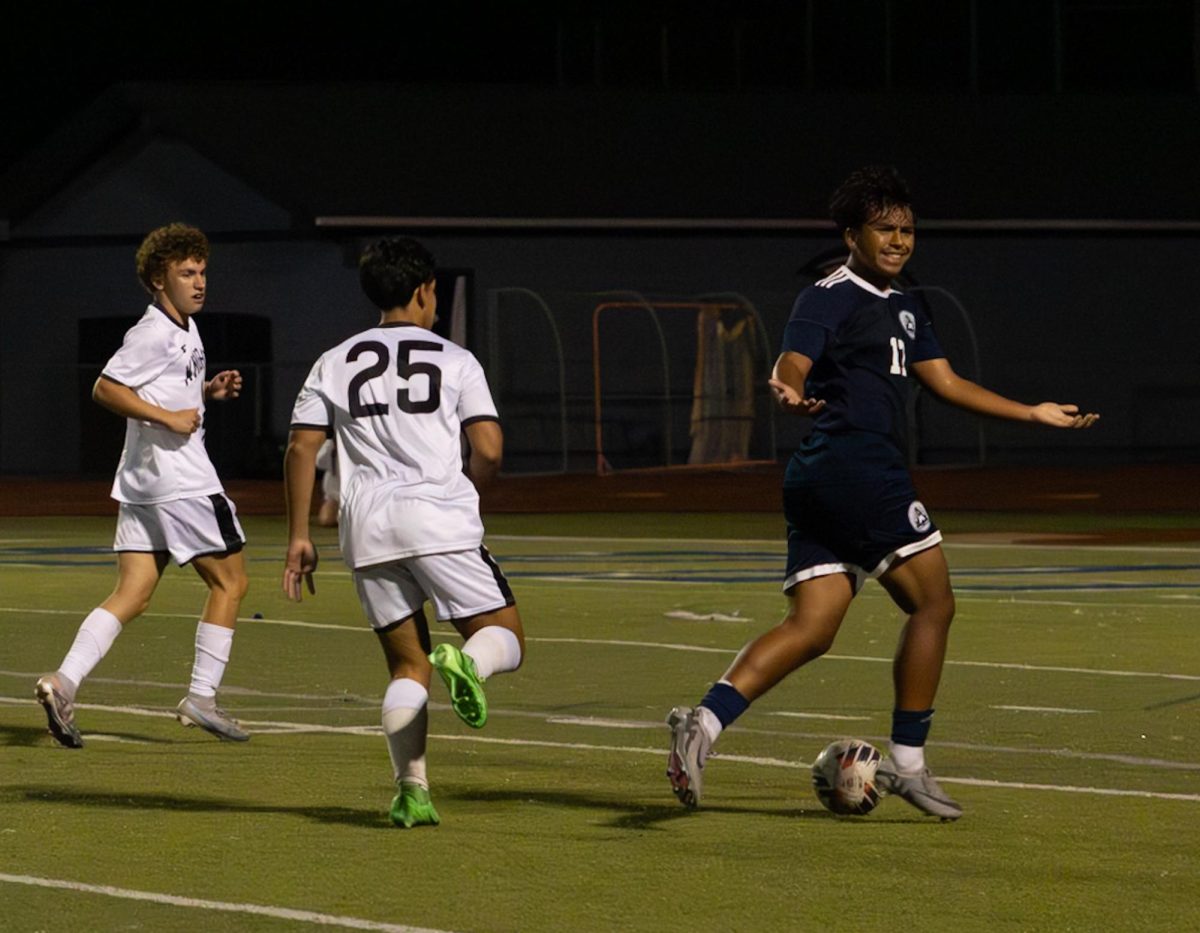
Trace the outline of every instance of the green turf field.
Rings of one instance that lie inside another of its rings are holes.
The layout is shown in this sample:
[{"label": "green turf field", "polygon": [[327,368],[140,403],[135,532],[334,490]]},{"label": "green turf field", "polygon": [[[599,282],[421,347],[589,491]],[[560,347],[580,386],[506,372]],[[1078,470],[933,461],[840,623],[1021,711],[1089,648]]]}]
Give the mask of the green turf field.
[{"label": "green turf field", "polygon": [[[931,764],[967,815],[944,826],[891,798],[866,818],[834,818],[811,795],[808,765],[825,743],[848,734],[885,744],[890,718],[890,658],[900,617],[874,583],[857,600],[832,653],[787,680],[725,734],[706,771],[705,808],[688,813],[674,801],[664,776],[667,710],[696,702],[745,641],[781,616],[779,519],[773,515],[492,516],[488,543],[510,577],[529,634],[526,666],[488,684],[492,715],[482,733],[459,724],[435,680],[428,766],[442,826],[404,831],[389,826],[390,768],[378,722],[386,671],[328,531],[316,597],[295,606],[278,593],[284,532],[279,518],[246,519],[251,580],[222,702],[255,733],[248,745],[221,744],[170,717],[187,681],[202,586],[192,571],[169,568],[149,613],[130,627],[79,694],[77,717],[88,747],[70,752],[53,744],[32,694],[34,678],[59,662],[83,616],[108,593],[114,579],[110,519],[0,519],[0,930],[301,930],[324,924],[356,929],[461,931],[700,930],[1060,931],[1200,929],[1200,545],[1075,547],[1001,543],[972,534],[992,528],[1087,532],[1089,521],[940,515],[960,605],[929,752]],[[1144,529],[1156,520],[1122,516]]]}]

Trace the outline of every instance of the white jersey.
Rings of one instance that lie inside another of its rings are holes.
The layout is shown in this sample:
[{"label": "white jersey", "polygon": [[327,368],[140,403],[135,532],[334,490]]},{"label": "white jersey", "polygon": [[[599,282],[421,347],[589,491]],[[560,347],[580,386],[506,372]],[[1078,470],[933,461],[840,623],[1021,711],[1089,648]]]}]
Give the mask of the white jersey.
[{"label": "white jersey", "polygon": [[[183,325],[176,322],[164,310],[151,303],[137,323],[126,333],[121,347],[104,366],[101,377],[132,389],[141,399],[168,410],[198,409],[202,419],[204,411],[205,351],[197,329],[190,316]],[[126,438],[110,496],[121,503],[150,504],[218,493],[224,491],[204,445],[204,426],[187,436],[148,422],[127,418]]]},{"label": "white jersey", "polygon": [[297,397],[291,420],[293,429],[322,429],[333,436],[337,446],[340,501],[339,536],[344,561],[355,569],[409,557],[479,548],[483,535],[476,489],[463,471],[461,429],[475,420],[499,420],[481,365],[470,352],[427,330],[408,323],[387,323],[357,334],[320,356]]}]

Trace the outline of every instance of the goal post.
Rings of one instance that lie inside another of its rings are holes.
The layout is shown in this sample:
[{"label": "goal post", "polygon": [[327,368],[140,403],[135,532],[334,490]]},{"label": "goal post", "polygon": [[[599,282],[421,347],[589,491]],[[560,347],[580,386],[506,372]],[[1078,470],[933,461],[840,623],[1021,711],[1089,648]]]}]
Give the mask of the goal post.
[{"label": "goal post", "polygon": [[592,312],[593,411],[596,473],[639,468],[682,468],[774,461],[774,414],[767,383],[771,363],[765,331],[759,314],[750,302],[735,295],[700,296],[684,300],[649,299],[635,294],[622,294],[596,303]]}]

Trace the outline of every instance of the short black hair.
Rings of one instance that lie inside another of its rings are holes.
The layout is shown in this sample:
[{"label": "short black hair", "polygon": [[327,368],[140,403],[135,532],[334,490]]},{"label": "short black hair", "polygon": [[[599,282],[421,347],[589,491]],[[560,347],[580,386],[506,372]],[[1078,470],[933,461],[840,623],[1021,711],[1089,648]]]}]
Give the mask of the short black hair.
[{"label": "short black hair", "polygon": [[912,209],[909,186],[893,166],[873,165],[860,168],[853,172],[831,196],[829,207],[830,215],[840,231],[859,227],[896,207]]},{"label": "short black hair", "polygon": [[399,236],[382,238],[366,247],[359,259],[359,277],[362,290],[377,308],[384,311],[408,305],[419,287],[435,277],[435,261],[433,255],[415,239]]}]

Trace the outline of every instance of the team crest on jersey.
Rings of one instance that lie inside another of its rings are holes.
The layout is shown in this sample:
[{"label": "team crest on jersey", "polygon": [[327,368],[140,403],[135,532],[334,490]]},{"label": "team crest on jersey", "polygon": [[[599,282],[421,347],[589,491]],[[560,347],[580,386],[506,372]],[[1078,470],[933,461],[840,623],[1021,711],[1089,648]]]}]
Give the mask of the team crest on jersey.
[{"label": "team crest on jersey", "polygon": [[926,509],[919,500],[914,502],[909,506],[908,513],[908,518],[915,531],[924,532],[930,528],[931,524],[931,519]]},{"label": "team crest on jersey", "polygon": [[189,383],[198,376],[202,377],[205,372],[205,355],[203,349],[199,348],[195,348],[192,352],[191,356],[186,365],[185,376],[185,383]]},{"label": "team crest on jersey", "polygon": [[905,332],[910,339],[915,339],[916,333],[916,322],[915,317],[911,311],[903,310],[898,313],[899,320]]}]

